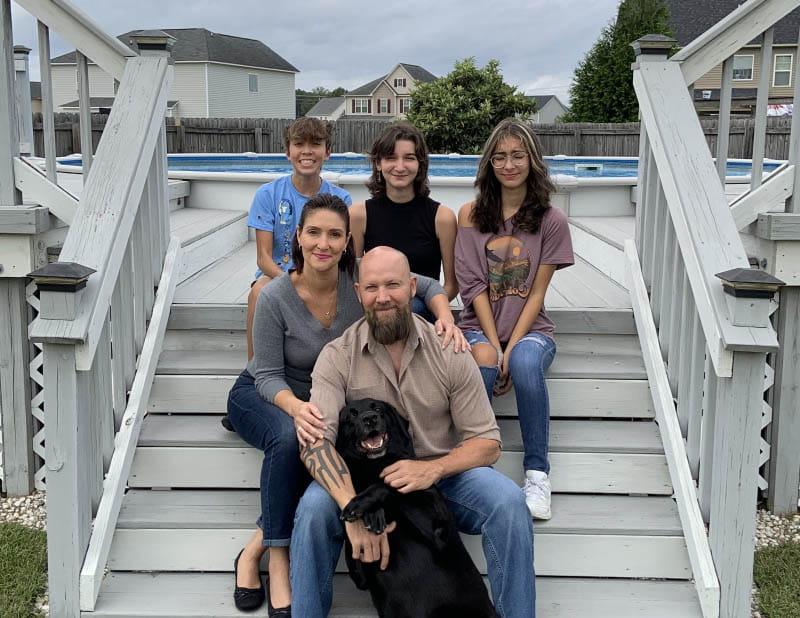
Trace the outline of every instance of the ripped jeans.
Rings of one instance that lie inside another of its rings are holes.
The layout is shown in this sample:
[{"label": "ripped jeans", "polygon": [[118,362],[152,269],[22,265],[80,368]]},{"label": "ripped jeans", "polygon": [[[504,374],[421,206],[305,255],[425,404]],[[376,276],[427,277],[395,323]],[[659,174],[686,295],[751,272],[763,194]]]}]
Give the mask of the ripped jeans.
[{"label": "ripped jeans", "polygon": [[[511,353],[509,371],[513,383],[524,449],[523,465],[525,470],[538,470],[549,474],[550,467],[548,459],[550,414],[548,393],[545,378],[545,374],[553,361],[556,351],[555,341],[550,337],[539,332],[532,332],[523,337],[514,347]],[[491,402],[493,387],[498,374],[498,367],[479,366],[488,396]],[[482,343],[491,345],[482,331],[476,330],[464,331],[464,336],[471,345]]]}]

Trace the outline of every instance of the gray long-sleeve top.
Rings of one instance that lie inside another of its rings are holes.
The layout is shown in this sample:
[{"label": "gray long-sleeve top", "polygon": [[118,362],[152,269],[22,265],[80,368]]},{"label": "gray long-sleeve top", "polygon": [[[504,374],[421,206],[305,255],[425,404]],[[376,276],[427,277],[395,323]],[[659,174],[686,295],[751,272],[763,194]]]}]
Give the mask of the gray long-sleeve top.
[{"label": "gray long-sleeve top", "polygon": [[[254,355],[247,365],[247,371],[254,377],[257,390],[265,400],[274,403],[275,395],[282,390],[290,390],[300,399],[306,401],[310,398],[311,373],[317,358],[325,345],[338,337],[351,325],[364,315],[353,286],[354,280],[343,270],[339,275],[336,315],[330,328],[325,328],[308,310],[292,284],[290,276],[281,276],[271,281],[262,289],[257,300],[253,326],[253,337]],[[417,274],[417,296],[424,299],[427,306],[435,295],[446,293],[438,281]]]}]

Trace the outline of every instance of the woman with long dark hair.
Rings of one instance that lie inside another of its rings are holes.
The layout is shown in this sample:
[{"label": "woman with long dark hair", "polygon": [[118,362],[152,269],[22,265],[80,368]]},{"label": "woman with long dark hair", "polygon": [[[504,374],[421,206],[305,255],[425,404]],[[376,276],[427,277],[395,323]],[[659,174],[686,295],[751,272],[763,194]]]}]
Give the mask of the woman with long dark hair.
[{"label": "woman with long dark hair", "polygon": [[526,502],[533,517],[546,520],[551,517],[548,450],[549,446],[549,405],[545,374],[555,355],[554,325],[544,309],[545,294],[555,270],[575,263],[567,220],[564,213],[550,205],[550,195],[555,189],[549,177],[538,140],[528,124],[512,117],[501,122],[493,131],[485,145],[475,181],[476,200],[461,206],[458,218],[459,225],[455,253],[456,272],[464,308],[459,321],[481,371],[489,399],[514,387],[523,440]]},{"label": "woman with long dark hair", "polygon": [[[269,616],[290,617],[289,546],[295,510],[300,497],[310,479],[299,456],[299,440],[317,439],[324,427],[318,409],[309,402],[313,366],[323,347],[364,315],[354,289],[355,253],[352,240],[347,206],[339,197],[329,194],[320,194],[308,200],[302,211],[292,247],[293,271],[270,281],[260,292],[256,303],[253,330],[254,355],[230,391],[228,402],[228,418],[235,431],[248,443],[264,452],[261,474],[261,514],[258,529],[234,562],[235,578],[234,600],[237,608],[244,610],[256,609],[264,602],[265,592],[259,573],[259,561],[269,547],[268,583],[270,590]],[[447,299],[439,282],[418,276],[417,294],[439,319],[444,343],[454,337],[457,349],[466,350],[466,344],[454,324]]]},{"label": "woman with long dark hair", "polygon": [[[458,291],[454,268],[454,249],[457,226],[454,211],[430,198],[428,178],[429,155],[424,137],[417,128],[405,121],[391,125],[380,134],[373,145],[370,154],[372,170],[367,186],[372,197],[365,202],[355,203],[350,210],[355,250],[359,256],[377,246],[389,246],[403,252],[409,260],[412,272],[438,280],[444,270],[444,287],[449,299],[453,299]],[[425,316],[424,307],[419,302],[415,302],[412,310]]]}]

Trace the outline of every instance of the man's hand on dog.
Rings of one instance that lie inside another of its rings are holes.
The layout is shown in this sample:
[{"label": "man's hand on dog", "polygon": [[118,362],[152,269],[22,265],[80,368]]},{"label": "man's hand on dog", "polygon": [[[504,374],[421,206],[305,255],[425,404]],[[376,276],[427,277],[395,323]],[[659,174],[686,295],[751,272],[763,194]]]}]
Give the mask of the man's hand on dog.
[{"label": "man's hand on dog", "polygon": [[368,530],[362,520],[351,521],[345,522],[345,529],[353,549],[352,559],[367,563],[380,562],[380,569],[384,570],[388,567],[390,550],[389,549],[388,535],[396,528],[396,522],[389,523],[381,534],[374,534]]},{"label": "man's hand on dog", "polygon": [[297,438],[301,447],[311,444],[324,437],[322,432],[325,428],[325,424],[322,418],[322,414],[319,409],[315,405],[308,402],[301,402],[292,412]]},{"label": "man's hand on dog", "polygon": [[440,480],[442,476],[439,467],[435,461],[409,460],[400,460],[384,468],[380,475],[384,482],[401,493],[407,493],[415,491],[428,489]]}]

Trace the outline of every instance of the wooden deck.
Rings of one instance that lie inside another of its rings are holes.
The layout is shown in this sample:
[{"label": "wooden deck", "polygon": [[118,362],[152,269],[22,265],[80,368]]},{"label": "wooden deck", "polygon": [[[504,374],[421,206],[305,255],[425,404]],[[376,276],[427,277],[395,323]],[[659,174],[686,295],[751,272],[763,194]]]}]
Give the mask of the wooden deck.
[{"label": "wooden deck", "polygon": [[[181,304],[246,304],[249,287],[255,273],[255,242],[251,241],[180,284],[176,291],[175,302]],[[627,290],[604,275],[579,256],[574,266],[559,271],[555,274],[546,299],[546,306],[551,309],[560,308],[617,308],[630,309],[631,305]]]}]

